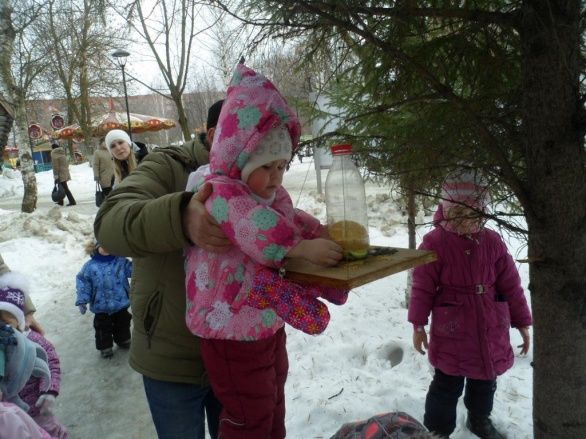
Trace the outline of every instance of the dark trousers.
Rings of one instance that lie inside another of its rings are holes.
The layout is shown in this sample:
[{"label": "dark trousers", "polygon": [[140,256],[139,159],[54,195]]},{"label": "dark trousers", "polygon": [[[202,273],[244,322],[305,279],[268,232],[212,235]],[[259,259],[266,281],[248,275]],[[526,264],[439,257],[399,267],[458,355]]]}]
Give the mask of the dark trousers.
[{"label": "dark trousers", "polygon": [[129,313],[127,308],[125,308],[112,314],[100,313],[96,313],[94,317],[94,322],[96,349],[101,350],[113,347],[113,341],[117,344],[123,343],[130,340],[130,330],[131,314]]},{"label": "dark trousers", "polygon": [[496,390],[496,380],[478,380],[457,376],[453,376],[445,374],[436,368],[435,373],[427,394],[425,406],[424,424],[430,431],[443,436],[449,436],[456,428],[456,409],[458,401],[466,383],[465,390],[464,403],[469,412],[474,416],[487,417],[492,413],[494,394]]},{"label": "dark trousers", "polygon": [[201,386],[194,384],[162,381],[143,376],[144,386],[152,418],[159,438],[172,439],[205,439],[205,419],[207,415],[208,428],[210,437],[214,439],[218,438],[218,428],[219,416],[222,408],[209,386]]},{"label": "dark trousers", "polygon": [[[69,204],[74,204],[76,203],[74,198],[72,194],[69,189],[66,181],[58,183],[61,184],[63,188]],[[60,205],[63,205],[63,201],[61,201],[57,203]]]},{"label": "dark trousers", "polygon": [[112,191],[115,180],[115,178],[113,175],[111,179],[110,186],[108,187],[103,187],[102,185],[102,191],[104,195],[104,198],[108,196],[111,191]]},{"label": "dark trousers", "polygon": [[220,417],[219,428],[219,436],[223,439],[281,439],[285,437],[285,407],[284,388],[288,370],[285,330],[282,328],[270,338],[248,342],[244,341],[200,339],[200,351],[203,358],[213,391],[223,407]]}]

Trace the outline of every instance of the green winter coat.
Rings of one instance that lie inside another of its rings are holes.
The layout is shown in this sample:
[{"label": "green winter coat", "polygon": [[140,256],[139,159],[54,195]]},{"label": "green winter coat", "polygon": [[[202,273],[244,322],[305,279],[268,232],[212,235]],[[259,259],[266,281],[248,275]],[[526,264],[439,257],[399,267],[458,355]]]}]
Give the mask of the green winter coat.
[{"label": "green winter coat", "polygon": [[199,351],[199,339],[188,331],[185,322],[185,309],[186,305],[183,248],[190,245],[183,232],[181,212],[193,194],[184,192],[189,173],[200,165],[208,163],[208,153],[199,142],[189,142],[181,147],[159,148],[145,157],[138,168],[117,185],[101,206],[96,216],[94,227],[97,240],[114,255],[133,257],[133,271],[130,298],[133,317],[133,329],[129,363],[134,370],[150,378],[166,381],[199,384],[207,384],[203,363]]}]

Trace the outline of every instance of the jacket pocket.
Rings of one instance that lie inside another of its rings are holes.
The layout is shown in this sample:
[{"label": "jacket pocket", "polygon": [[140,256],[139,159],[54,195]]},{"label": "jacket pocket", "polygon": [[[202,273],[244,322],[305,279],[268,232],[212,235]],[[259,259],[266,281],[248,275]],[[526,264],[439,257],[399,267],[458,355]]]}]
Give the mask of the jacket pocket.
[{"label": "jacket pocket", "polygon": [[151,348],[151,340],[154,334],[159,318],[161,312],[162,304],[161,291],[156,291],[149,299],[146,305],[146,309],[145,316],[143,320],[144,327],[147,337],[148,347]]},{"label": "jacket pocket", "polygon": [[432,311],[432,326],[431,331],[435,336],[458,339],[462,336],[463,332],[462,311],[462,304],[454,302],[455,303],[443,303],[434,307]]}]

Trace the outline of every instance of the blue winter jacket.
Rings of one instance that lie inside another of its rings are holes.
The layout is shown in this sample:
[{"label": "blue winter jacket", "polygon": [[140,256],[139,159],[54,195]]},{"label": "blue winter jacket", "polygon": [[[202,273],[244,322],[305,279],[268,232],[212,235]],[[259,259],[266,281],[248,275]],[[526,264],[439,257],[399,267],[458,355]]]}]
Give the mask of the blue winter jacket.
[{"label": "blue winter jacket", "polygon": [[96,252],[92,255],[90,260],[86,262],[76,277],[77,300],[74,305],[90,304],[90,310],[94,313],[102,313],[111,314],[129,307],[129,285],[128,278],[130,278],[132,273],[132,265],[131,261],[123,257],[110,255],[104,256]]}]

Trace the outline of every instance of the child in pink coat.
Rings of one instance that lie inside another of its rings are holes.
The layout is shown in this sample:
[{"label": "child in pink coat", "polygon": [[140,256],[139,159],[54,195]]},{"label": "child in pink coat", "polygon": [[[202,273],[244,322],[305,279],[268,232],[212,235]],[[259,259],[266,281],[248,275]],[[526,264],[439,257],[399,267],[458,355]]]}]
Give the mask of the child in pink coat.
[{"label": "child in pink coat", "polygon": [[18,394],[28,408],[27,413],[45,430],[52,436],[61,439],[68,439],[68,430],[59,422],[54,413],[56,398],[59,394],[61,378],[61,373],[59,357],[52,343],[40,333],[25,327],[25,304],[29,291],[29,285],[25,276],[17,272],[9,272],[0,276],[0,322],[8,323],[15,329],[22,332],[29,340],[42,347],[46,354],[51,376],[48,388],[45,388],[45,381],[32,375]]},{"label": "child in pink coat", "polygon": [[321,295],[338,303],[345,301],[348,292],[332,291],[315,286],[305,288],[281,278],[277,273],[288,258],[301,257],[323,266],[335,265],[342,257],[342,248],[327,237],[327,233],[316,218],[294,208],[287,192],[281,185],[284,172],[299,139],[300,127],[297,118],[273,84],[263,76],[240,64],[234,75],[221,111],[210,154],[210,165],[206,183],[213,185],[213,191],[204,205],[234,245],[227,253],[215,254],[194,246],[188,250],[186,259],[187,325],[191,332],[200,337],[200,350],[213,391],[224,407],[220,418],[219,435],[224,439],[270,438],[280,439],[285,436],[284,386],[288,369],[284,320],[309,333],[320,333],[329,319],[326,306],[315,298]]},{"label": "child in pink coat", "polygon": [[[468,410],[467,427],[481,438],[499,439],[504,437],[494,427],[490,418],[496,386],[496,379],[513,365],[514,355],[510,344],[509,331],[511,326],[519,330],[523,339],[521,354],[528,353],[530,341],[528,327],[532,324],[531,314],[521,286],[521,280],[513,260],[500,236],[495,232],[484,227],[482,215],[487,208],[488,196],[486,184],[475,171],[460,169],[447,177],[442,188],[442,200],[434,217],[435,229],[425,235],[420,248],[435,251],[438,257],[437,261],[415,268],[408,314],[408,320],[414,325],[413,342],[416,350],[424,354],[423,346],[429,350],[429,360],[435,368],[435,373],[426,398],[424,424],[429,430],[446,437],[452,433],[456,424],[456,405],[465,385],[464,402]],[[425,328],[431,313],[431,323],[429,343]]]}]

